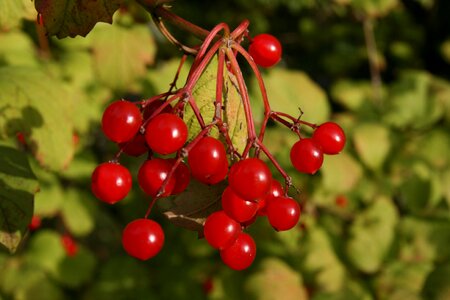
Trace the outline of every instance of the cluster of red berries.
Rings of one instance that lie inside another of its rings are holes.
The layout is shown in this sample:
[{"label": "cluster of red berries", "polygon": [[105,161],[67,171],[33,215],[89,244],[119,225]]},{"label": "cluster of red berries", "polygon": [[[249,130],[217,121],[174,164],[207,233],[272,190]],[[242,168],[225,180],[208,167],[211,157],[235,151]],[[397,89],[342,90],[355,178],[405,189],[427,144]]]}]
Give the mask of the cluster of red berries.
[{"label": "cluster of red berries", "polygon": [[[93,172],[91,186],[95,197],[111,205],[126,197],[132,187],[132,178],[128,169],[118,163],[117,159],[122,152],[135,157],[147,154],[148,158],[141,166],[137,175],[138,183],[142,191],[152,198],[149,211],[156,199],[182,193],[188,186],[191,178],[208,185],[213,185],[228,179],[228,185],[223,192],[221,198],[222,210],[213,213],[206,218],[203,231],[206,241],[214,248],[219,250],[222,261],[232,269],[241,270],[250,266],[255,258],[256,246],[253,238],[242,230],[254,222],[257,216],[266,216],[272,227],[278,231],[289,230],[297,225],[300,215],[300,207],[297,201],[288,196],[288,189],[291,183],[284,171],[280,171],[286,179],[286,188],[273,178],[268,166],[259,157],[259,151],[255,151],[254,157],[250,157],[249,149],[255,145],[259,146],[279,170],[282,170],[251,128],[249,135],[249,142],[243,154],[236,153],[225,128],[220,116],[216,116],[212,124],[202,124],[202,131],[188,142],[188,129],[182,118],[185,100],[178,101],[173,107],[164,95],[140,102],[140,107],[134,103],[123,100],[115,101],[106,108],[102,118],[102,130],[109,139],[118,144],[120,149],[116,159],[99,165]],[[336,154],[344,148],[345,136],[342,130],[337,124],[330,122],[317,126],[294,118],[286,114],[271,112],[267,101],[265,107],[271,117],[285,125],[297,128],[296,132],[300,135],[298,125],[307,124],[315,130],[311,138],[302,138],[292,147],[290,156],[293,166],[301,172],[314,174],[323,163],[323,154]],[[154,256],[162,249],[164,242],[164,233],[159,224],[147,218],[149,210],[144,218],[134,220],[125,227],[122,238],[123,247],[128,254],[142,260],[146,260]],[[281,45],[275,37],[264,33],[253,38],[249,47],[250,63],[265,67],[271,67],[281,59]],[[209,135],[209,128],[217,125],[224,137],[224,142]],[[173,99],[189,93],[192,86],[190,79],[186,89],[171,94]],[[191,74],[192,79],[200,73],[196,68],[207,64],[195,63]],[[247,111],[247,124],[252,122],[251,112]],[[229,59],[236,69],[237,67],[230,51]],[[241,48],[234,44],[243,55],[248,56]],[[243,97],[243,101],[248,105],[248,98]],[[245,87],[241,86],[240,91],[246,92]],[[205,40],[212,41],[213,35]],[[219,84],[218,95],[222,94]],[[245,33],[244,26],[240,30]],[[241,74],[235,70],[235,74]],[[218,72],[219,76],[224,72]]]}]

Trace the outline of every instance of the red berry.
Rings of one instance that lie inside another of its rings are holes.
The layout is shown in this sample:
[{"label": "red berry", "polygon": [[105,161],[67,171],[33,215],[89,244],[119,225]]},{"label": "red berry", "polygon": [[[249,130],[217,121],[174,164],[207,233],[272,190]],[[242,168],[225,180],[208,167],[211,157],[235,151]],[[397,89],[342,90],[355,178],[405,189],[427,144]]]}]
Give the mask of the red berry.
[{"label": "red berry", "polygon": [[63,247],[67,255],[67,256],[72,257],[76,255],[78,251],[78,246],[71,236],[67,234],[65,234],[61,237],[61,241],[63,245]]},{"label": "red berry", "polygon": [[241,231],[241,227],[239,223],[238,223],[227,215],[224,211],[217,211],[208,216],[204,224],[204,235],[206,240],[212,247],[217,249],[221,249],[230,245],[233,243]]},{"label": "red berry", "polygon": [[337,154],[342,151],[345,145],[346,139],[345,134],[341,127],[337,124],[333,122],[327,122],[320,125],[313,133],[312,140],[322,149],[323,153],[328,154]]},{"label": "red berry", "polygon": [[123,231],[122,242],[123,247],[129,255],[142,260],[146,260],[151,258],[158,254],[162,248],[164,243],[164,233],[160,225],[155,221],[147,219],[137,219],[128,224]]},{"label": "red berry", "polygon": [[41,226],[41,218],[37,215],[33,215],[30,224],[29,223],[28,228],[30,231],[34,231],[40,228]]},{"label": "red berry", "polygon": [[340,195],[336,197],[335,201],[336,205],[343,208],[347,207],[348,203],[348,200],[346,196],[344,195]]},{"label": "red berry", "polygon": [[128,169],[117,163],[109,162],[98,165],[92,174],[91,181],[91,188],[94,195],[100,200],[109,204],[113,204],[121,200],[126,197],[130,190],[132,185],[132,180],[131,175]]},{"label": "red berry", "polygon": [[207,136],[200,139],[190,151],[188,157],[188,162],[193,177],[199,181],[208,184],[214,184],[224,179],[225,179],[228,169],[228,162],[224,145],[218,140],[212,137]]},{"label": "red berry", "polygon": [[264,67],[270,67],[274,65],[280,61],[282,53],[282,48],[280,43],[277,38],[269,34],[260,34],[254,37],[249,47],[249,53],[254,60],[257,65]]},{"label": "red berry", "polygon": [[282,196],[275,198],[268,202],[267,209],[267,215],[269,222],[272,226],[272,227],[278,231],[283,231],[288,230],[294,227],[297,223],[299,219],[300,215],[300,207],[297,201],[291,198]]},{"label": "red berry", "polygon": [[282,196],[284,194],[284,190],[281,184],[281,183],[274,179],[272,179],[271,186],[269,192],[265,197],[258,200],[258,215],[265,215],[267,214],[266,207],[268,202],[272,199],[276,197]]},{"label": "red berry", "polygon": [[130,156],[138,157],[148,152],[149,150],[144,135],[137,133],[131,140],[127,142],[121,143],[119,145],[123,152]]},{"label": "red berry", "polygon": [[110,104],[103,113],[102,122],[102,128],[105,135],[111,140],[117,143],[125,142],[131,140],[139,130],[142,122],[142,117],[138,107],[131,102],[122,100],[118,100]]},{"label": "red berry", "polygon": [[211,294],[212,290],[213,292],[214,284],[213,279],[210,277],[203,281],[202,286],[203,292],[207,295]]},{"label": "red berry", "polygon": [[296,169],[300,172],[311,174],[316,173],[318,169],[322,166],[323,160],[323,153],[321,149],[316,145],[312,139],[308,138],[303,138],[295,143],[292,148],[290,152],[290,156],[291,162]]},{"label": "red berry", "polygon": [[[146,120],[159,108],[164,104],[165,104],[165,101],[160,99],[152,102],[146,106],[145,107],[143,111],[143,116],[144,120]],[[172,113],[173,111],[173,109],[171,105],[169,104],[163,108],[161,112],[162,113]]]},{"label": "red berry", "polygon": [[234,243],[230,246],[221,250],[220,253],[222,261],[228,266],[232,269],[237,270],[242,270],[248,268],[253,262],[255,258],[256,254],[256,245],[252,237],[245,233],[241,232],[236,239]]},{"label": "red berry", "polygon": [[164,155],[172,153],[178,150],[183,146],[187,139],[188,133],[187,126],[181,118],[173,114],[166,113],[162,113],[153,118],[148,124],[146,128],[145,136],[148,146],[155,152]]},{"label": "red berry", "polygon": [[[172,168],[173,164],[168,160],[160,158],[153,158],[153,159],[145,161],[140,168],[138,172],[138,182],[142,190],[147,194],[153,197],[157,196],[159,190],[162,186]],[[169,196],[172,192],[175,186],[175,176],[171,176],[173,177],[169,178],[164,190],[161,196],[164,197]]]},{"label": "red berry", "polygon": [[257,158],[247,158],[236,163],[231,167],[228,178],[229,178],[229,185],[237,195],[246,200],[253,201],[263,197],[268,193],[271,185],[272,177],[271,173],[267,165],[261,160]]},{"label": "red berry", "polygon": [[222,195],[222,199],[221,201],[223,210],[232,218],[237,222],[242,223],[250,220],[254,217],[256,213],[258,208],[258,202],[248,201],[243,199],[234,193],[230,187],[227,187],[224,191]]},{"label": "red berry", "polygon": [[[181,161],[177,167],[174,174],[175,181],[175,185],[173,190],[171,194],[174,195],[178,194],[182,192],[186,189],[189,184],[190,180],[190,173],[189,169],[185,163]],[[175,164],[175,159],[169,159],[173,166],[174,162]]]}]

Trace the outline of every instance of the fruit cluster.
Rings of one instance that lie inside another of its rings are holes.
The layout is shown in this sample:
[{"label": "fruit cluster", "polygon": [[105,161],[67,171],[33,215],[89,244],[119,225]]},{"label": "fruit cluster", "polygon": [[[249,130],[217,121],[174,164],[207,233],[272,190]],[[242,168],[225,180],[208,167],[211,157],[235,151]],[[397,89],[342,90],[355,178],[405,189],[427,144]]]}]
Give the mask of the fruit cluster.
[{"label": "fruit cluster", "polygon": [[[152,199],[145,217],[133,221],[124,228],[122,239],[123,246],[128,254],[144,261],[156,255],[164,245],[164,232],[159,224],[147,218],[153,205],[157,199],[183,193],[192,179],[208,185],[214,185],[227,179],[228,185],[222,193],[221,202],[222,209],[209,215],[204,222],[203,234],[207,242],[214,248],[218,249],[223,262],[232,269],[241,270],[250,266],[255,258],[256,246],[251,236],[243,232],[258,216],[267,216],[269,222],[276,231],[288,230],[297,225],[300,215],[300,207],[297,201],[287,195],[292,180],[277,162],[263,142],[266,125],[269,119],[278,122],[298,134],[300,140],[293,145],[290,156],[293,166],[301,172],[313,174],[321,167],[324,154],[338,154],[345,146],[345,135],[337,124],[328,122],[318,126],[283,113],[271,110],[258,66],[271,67],[281,59],[281,45],[275,37],[267,34],[258,35],[252,39],[248,35],[248,22],[244,22],[231,33],[226,24],[220,24],[213,29],[195,53],[195,57],[185,85],[180,89],[173,91],[174,83],[168,92],[137,103],[121,100],[111,103],[104,112],[102,119],[102,129],[107,138],[118,144],[120,150],[113,160],[101,164],[93,171],[91,187],[95,197],[111,205],[126,197],[132,187],[132,177],[128,169],[117,162],[122,153],[134,156],[148,155],[137,173],[138,183],[142,191]],[[224,78],[228,72],[235,76],[245,115],[247,134],[247,144],[242,152],[238,151],[231,141],[229,129],[223,117],[227,107],[223,101],[225,90]],[[218,61],[216,91],[214,101],[215,113],[212,120],[204,120],[192,95],[193,88],[209,63],[215,56]],[[265,108],[265,116],[258,135],[255,128],[246,86],[236,58],[239,53],[245,58],[254,72],[260,86]],[[186,105],[190,106],[201,128],[192,138],[188,138],[188,127],[183,120]],[[263,153],[285,179],[285,186],[273,178],[268,166],[259,156]],[[315,129],[311,138],[301,137],[300,124]],[[250,41],[249,53],[239,44],[246,38]],[[213,127],[218,129],[219,137],[210,136]],[[223,38],[217,39],[220,30],[224,32]]]}]

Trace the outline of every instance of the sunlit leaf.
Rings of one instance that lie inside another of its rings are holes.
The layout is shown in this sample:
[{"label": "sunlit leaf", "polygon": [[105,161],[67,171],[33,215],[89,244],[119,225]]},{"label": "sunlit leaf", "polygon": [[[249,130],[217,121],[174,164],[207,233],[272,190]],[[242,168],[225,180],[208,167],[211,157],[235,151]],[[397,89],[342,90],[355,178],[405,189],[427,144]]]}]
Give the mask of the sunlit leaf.
[{"label": "sunlit leaf", "polygon": [[19,26],[23,18],[24,19],[33,19],[36,15],[32,2],[27,0],[2,0],[0,3],[0,30],[7,30]]},{"label": "sunlit leaf", "polygon": [[389,152],[391,145],[389,134],[389,130],[381,124],[369,123],[359,125],[354,131],[353,138],[355,148],[360,158],[369,168],[377,170],[377,169],[381,168]]}]

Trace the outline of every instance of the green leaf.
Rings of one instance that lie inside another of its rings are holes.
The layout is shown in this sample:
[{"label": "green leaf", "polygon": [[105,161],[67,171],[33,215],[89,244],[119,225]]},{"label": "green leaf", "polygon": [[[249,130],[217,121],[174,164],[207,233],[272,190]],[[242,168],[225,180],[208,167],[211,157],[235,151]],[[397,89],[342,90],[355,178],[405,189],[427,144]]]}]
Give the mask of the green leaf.
[{"label": "green leaf", "polygon": [[106,86],[116,90],[125,91],[129,91],[134,83],[136,79],[143,77],[146,73],[146,66],[154,63],[156,48],[151,33],[148,27],[144,25],[123,26],[117,21],[114,25],[98,24],[88,37],[92,41],[91,45],[93,54],[94,70],[98,80]]},{"label": "green leaf", "polygon": [[166,203],[160,203],[164,210],[164,214],[169,220],[171,222],[178,226],[191,230],[196,231],[201,235],[203,234],[203,224],[206,219],[211,213],[220,209],[221,205],[221,196],[226,186],[225,181],[211,186],[203,184],[192,178],[188,187],[183,193],[171,199],[161,199]]},{"label": "green leaf", "polygon": [[72,257],[67,256],[60,262],[58,267],[58,271],[55,277],[58,281],[67,286],[72,288],[79,287],[84,284],[89,282],[94,275],[95,268],[96,264],[96,259],[94,255],[83,247],[79,247],[76,255]]},{"label": "green leaf", "polygon": [[[149,96],[163,93],[169,91],[170,85],[173,81],[178,68],[180,63],[180,59],[172,59],[160,64],[159,64],[149,70],[143,84],[144,86],[144,91],[143,91],[146,96]],[[191,65],[189,61],[185,61],[180,71],[178,79],[175,86],[179,88],[185,84]]]},{"label": "green leaf", "polygon": [[395,8],[399,5],[398,0],[351,0],[352,5],[355,9],[363,12],[368,15],[372,17],[380,17],[385,15]]},{"label": "green leaf", "polygon": [[367,273],[372,273],[377,271],[381,266],[389,251],[395,236],[395,229],[398,219],[398,214],[396,208],[393,204],[391,199],[383,197],[379,197],[365,210],[357,216],[350,228],[350,237],[347,243],[347,255],[349,260],[360,270]]},{"label": "green leaf", "polygon": [[0,30],[3,31],[11,29],[19,26],[23,18],[31,19],[35,17],[36,15],[32,2],[27,0],[2,0],[0,3]]},{"label": "green leaf", "polygon": [[0,48],[0,65],[6,65],[29,66],[37,66],[37,62],[35,54],[35,49],[32,41],[29,36],[19,31],[12,31],[8,32],[0,32],[0,45],[2,45]]},{"label": "green leaf", "polygon": [[446,262],[446,263],[438,265],[434,271],[427,278],[423,292],[424,299],[429,299],[444,300],[450,298],[450,287],[449,283],[450,273],[450,263]]},{"label": "green leaf", "polygon": [[266,300],[278,299],[295,300],[304,300],[308,299],[306,290],[303,286],[301,277],[299,273],[295,271],[282,261],[275,258],[268,258],[261,262],[259,271],[251,275],[247,280],[245,284],[245,290],[251,295],[251,299]]},{"label": "green leaf", "polygon": [[320,291],[313,294],[312,300],[372,300],[374,299],[371,293],[360,283],[356,281],[352,280],[345,281],[344,287],[338,291],[334,292],[324,292]]},{"label": "green leaf", "polygon": [[39,189],[38,183],[29,165],[27,156],[21,152],[11,148],[0,146],[0,244],[7,248],[11,252],[15,252],[17,248],[24,236],[33,214],[33,205],[34,195]]},{"label": "green leaf", "polygon": [[[322,184],[325,189],[336,194],[340,193],[344,193],[350,191],[356,187],[363,175],[363,171],[361,165],[353,158],[349,155],[345,153],[343,153],[334,156],[330,155],[325,157],[323,165],[321,169],[322,179]],[[341,176],[344,169],[345,171],[345,176]]]},{"label": "green leaf", "polygon": [[73,37],[78,35],[85,36],[88,34],[97,22],[101,22],[112,23],[112,17],[114,13],[124,1],[122,0],[99,1],[81,0],[63,0],[54,2],[50,2],[46,0],[35,0],[35,5],[36,9],[43,17],[44,25],[49,35],[55,35],[59,38],[63,38],[68,36]]},{"label": "green leaf", "polygon": [[[224,109],[223,120],[228,126],[228,132],[235,149],[239,152],[243,151],[247,142],[247,126],[241,96],[239,92],[235,76],[228,72],[227,68],[224,68],[224,81],[225,87],[223,91],[223,105]],[[213,119],[215,111],[214,101],[215,97],[217,73],[217,58],[214,58],[209,64],[192,91],[192,95],[206,124],[210,123]],[[184,117],[185,122],[188,127],[189,135],[188,140],[193,138],[202,130],[191,107],[187,105]],[[219,133],[215,126],[209,135],[218,138]]]},{"label": "green leaf", "polygon": [[60,87],[55,79],[36,69],[21,67],[2,67],[0,71],[0,138],[14,136],[19,132],[23,133],[28,146],[41,165],[53,170],[60,170],[66,167],[71,161],[74,151],[72,139],[73,129],[71,118],[72,97],[64,89]]},{"label": "green leaf", "polygon": [[339,81],[333,86],[331,91],[333,98],[337,102],[343,105],[347,108],[353,111],[358,111],[365,107],[373,108],[370,101],[372,94],[372,85],[368,82],[358,82],[346,80]]},{"label": "green leaf", "polygon": [[91,194],[87,194],[86,192],[74,189],[69,189],[64,192],[64,200],[62,204],[62,218],[67,228],[73,235],[78,236],[83,236],[87,235],[93,231],[95,225],[91,202],[92,204],[95,200]]},{"label": "green leaf", "polygon": [[450,136],[447,131],[439,128],[435,129],[427,132],[425,136],[417,143],[417,149],[415,149],[420,157],[424,159],[431,165],[433,169],[438,169],[443,170],[447,168],[450,164]]},{"label": "green leaf", "polygon": [[50,230],[39,230],[30,240],[26,254],[25,259],[26,262],[31,265],[45,271],[54,276],[58,273],[60,263],[64,260],[66,254],[62,243],[60,234]]},{"label": "green leaf", "polygon": [[389,136],[389,130],[381,124],[371,123],[363,123],[354,129],[353,139],[357,153],[366,166],[373,170],[377,170],[381,168],[388,154],[391,147],[391,144]]},{"label": "green leaf", "polygon": [[[288,113],[294,116],[300,113],[299,108],[304,112],[303,118],[310,122],[319,124],[328,120],[330,113],[330,106],[326,94],[321,87],[311,80],[306,73],[299,71],[276,68],[265,74],[262,75],[266,86],[268,97],[272,110]],[[257,120],[261,121],[263,114],[263,108],[262,100],[256,80],[255,79],[252,85],[253,90],[252,95],[253,95],[252,102]]]}]

